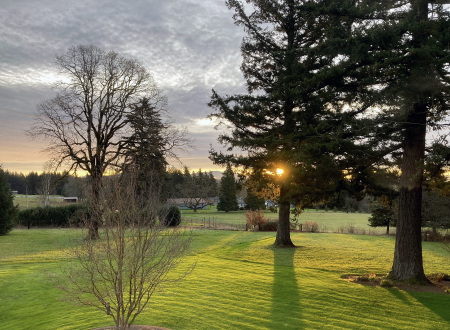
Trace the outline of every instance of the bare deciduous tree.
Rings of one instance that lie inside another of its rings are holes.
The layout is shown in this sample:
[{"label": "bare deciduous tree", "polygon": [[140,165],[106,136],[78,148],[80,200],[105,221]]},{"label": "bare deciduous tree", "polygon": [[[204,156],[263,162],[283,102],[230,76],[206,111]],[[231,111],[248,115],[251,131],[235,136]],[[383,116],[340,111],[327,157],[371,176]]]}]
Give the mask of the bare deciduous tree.
[{"label": "bare deciduous tree", "polygon": [[140,98],[160,94],[151,76],[139,61],[123,57],[115,52],[106,52],[93,45],[85,46],[81,45],[71,48],[65,53],[56,57],[56,64],[65,80],[61,80],[55,87],[58,93],[55,97],[38,105],[37,110],[36,121],[29,131],[30,136],[44,138],[49,142],[49,150],[53,155],[53,159],[57,160],[58,164],[68,163],[71,171],[80,169],[88,173],[92,183],[91,196],[91,202],[94,216],[90,225],[89,236],[98,237],[98,226],[101,213],[98,207],[100,189],[103,175],[107,169],[119,166],[123,159],[123,151],[126,145],[127,115]]},{"label": "bare deciduous tree", "polygon": [[183,279],[193,268],[195,264],[184,261],[193,235],[183,229],[162,227],[158,222],[161,208],[160,199],[157,192],[139,192],[136,188],[136,176],[128,174],[121,177],[109,178],[104,182],[105,190],[102,190],[101,206],[104,210],[102,219],[103,223],[102,228],[99,232],[100,239],[81,239],[79,245],[70,252],[74,262],[71,267],[65,268],[64,272],[69,280],[64,279],[57,285],[68,293],[72,302],[74,298],[80,303],[98,308],[113,318],[117,329],[127,329],[147,305],[154,292],[168,284]]},{"label": "bare deciduous tree", "polygon": [[46,207],[50,206],[50,195],[52,184],[52,178],[51,173],[47,172],[43,172],[41,176],[41,180],[38,189],[38,193],[40,196],[41,202],[41,206]]}]

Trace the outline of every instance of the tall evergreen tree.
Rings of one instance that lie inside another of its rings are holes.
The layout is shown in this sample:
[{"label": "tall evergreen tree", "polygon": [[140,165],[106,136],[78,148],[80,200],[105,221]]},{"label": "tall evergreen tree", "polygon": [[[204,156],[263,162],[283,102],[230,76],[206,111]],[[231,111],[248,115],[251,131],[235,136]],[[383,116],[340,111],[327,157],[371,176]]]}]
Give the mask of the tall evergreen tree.
[{"label": "tall evergreen tree", "polygon": [[219,197],[219,202],[217,206],[217,211],[226,211],[224,212],[235,211],[239,209],[237,201],[236,192],[236,183],[234,173],[232,169],[230,164],[228,164],[225,170],[221,179]]},{"label": "tall evergreen tree", "polygon": [[9,184],[8,184],[6,175],[0,166],[0,235],[6,235],[12,228],[14,224],[14,220],[17,214],[17,206],[14,206],[13,200],[13,196],[11,192]]},{"label": "tall evergreen tree", "polygon": [[386,2],[383,10],[373,11],[366,24],[359,29],[359,42],[363,47],[354,47],[354,53],[348,54],[353,57],[357,52],[360,60],[357,72],[366,78],[361,82],[377,91],[379,108],[382,110],[374,127],[380,126],[391,133],[379,138],[387,141],[393,131],[401,143],[401,173],[399,193],[399,206],[393,267],[389,275],[394,279],[403,281],[412,280],[419,282],[427,282],[423,268],[421,240],[421,207],[424,164],[427,128],[437,129],[449,108],[449,75],[448,60],[449,56],[450,24],[448,8],[438,5],[432,5],[430,0],[411,0],[409,1],[392,1]]},{"label": "tall evergreen tree", "polygon": [[[214,91],[209,105],[218,111],[214,115],[232,124],[232,134],[220,136],[220,140],[231,151],[238,149],[246,151],[247,155],[241,153],[227,154],[211,152],[211,158],[217,163],[225,164],[229,162],[248,169],[269,185],[279,186],[279,218],[275,246],[293,246],[290,236],[290,204],[295,202],[301,209],[314,202],[322,200],[335,191],[344,180],[344,167],[348,172],[358,170],[358,166],[350,163],[350,157],[344,162],[340,160],[346,157],[335,157],[340,153],[357,157],[355,150],[362,150],[361,146],[354,145],[354,132],[363,131],[364,123],[357,130],[345,123],[345,118],[350,119],[365,109],[365,100],[353,98],[360,83],[356,78],[349,79],[347,74],[355,65],[342,55],[342,48],[349,45],[349,39],[354,29],[354,18],[349,15],[339,15],[343,5],[342,1],[250,0],[248,5],[236,0],[229,0],[226,5],[233,10],[235,23],[243,26],[247,34],[242,43],[241,49],[243,57],[242,71],[247,81],[248,94],[221,97]],[[345,1],[345,7],[357,3]],[[283,175],[277,175],[277,168],[283,170]],[[365,148],[372,151],[377,148]]]},{"label": "tall evergreen tree", "polygon": [[[447,18],[435,20],[430,19],[428,0],[412,0],[403,25],[405,31],[402,37],[409,37],[399,45],[406,51],[402,57],[402,62],[408,64],[407,70],[404,70],[406,77],[401,95],[406,119],[403,132],[403,160],[401,168],[399,207],[396,242],[393,265],[389,276],[398,280],[413,280],[421,282],[427,282],[423,268],[421,240],[421,227],[423,168],[425,153],[425,138],[428,125],[436,124],[436,118],[440,117],[448,110],[450,93],[449,84],[448,60],[450,53],[448,48],[450,24],[448,13],[439,12]],[[447,38],[442,38],[441,32]]]},{"label": "tall evergreen tree", "polygon": [[154,96],[152,100],[144,96],[126,117],[130,124],[132,133],[127,141],[126,152],[127,159],[126,166],[132,166],[136,172],[139,182],[140,180],[140,189],[150,186],[154,189],[160,190],[162,197],[167,195],[167,191],[163,194],[164,187],[167,162],[165,153],[167,149],[168,142],[165,138],[165,132],[168,128],[168,125],[163,123],[161,116],[161,108],[156,107],[162,101]]},{"label": "tall evergreen tree", "polygon": [[254,192],[253,194],[253,188],[248,186],[247,191],[247,195],[245,199],[244,200],[246,209],[254,211],[259,210],[263,210],[266,208],[265,203],[265,199],[257,196]]}]

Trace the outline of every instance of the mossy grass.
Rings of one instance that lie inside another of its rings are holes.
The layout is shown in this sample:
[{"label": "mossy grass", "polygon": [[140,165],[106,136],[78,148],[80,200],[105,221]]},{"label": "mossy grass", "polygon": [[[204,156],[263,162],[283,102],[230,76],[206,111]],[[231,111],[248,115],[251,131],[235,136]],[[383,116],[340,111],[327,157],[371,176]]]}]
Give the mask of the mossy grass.
[{"label": "mossy grass", "polygon": [[[197,261],[197,268],[184,281],[155,295],[145,312],[134,323],[155,325],[172,329],[281,329],[318,328],[395,328],[448,329],[450,325],[450,295],[409,291],[350,283],[341,279],[344,274],[387,274],[391,268],[395,241],[393,237],[331,234],[292,233],[292,239],[297,249],[284,249],[273,247],[274,233],[197,230],[193,232],[194,238],[188,262]],[[61,276],[60,266],[69,261],[64,251],[76,242],[72,239],[81,236],[81,231],[65,229],[33,229],[29,230],[13,230],[9,236],[0,237],[0,329],[89,329],[111,325],[113,321],[102,312],[85,306],[78,306],[72,302],[60,302],[63,295],[49,280],[49,276]],[[425,242],[423,246],[425,272],[429,274],[450,273],[448,254],[441,253],[442,243]]]}]

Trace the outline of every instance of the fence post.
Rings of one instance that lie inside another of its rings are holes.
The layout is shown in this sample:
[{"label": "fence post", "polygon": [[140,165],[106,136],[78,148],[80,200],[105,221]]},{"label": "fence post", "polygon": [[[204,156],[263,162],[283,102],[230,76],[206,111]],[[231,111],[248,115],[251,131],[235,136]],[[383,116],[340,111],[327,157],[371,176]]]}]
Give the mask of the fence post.
[{"label": "fence post", "polygon": [[301,224],[300,222],[299,227],[300,232],[302,232],[302,222]]}]

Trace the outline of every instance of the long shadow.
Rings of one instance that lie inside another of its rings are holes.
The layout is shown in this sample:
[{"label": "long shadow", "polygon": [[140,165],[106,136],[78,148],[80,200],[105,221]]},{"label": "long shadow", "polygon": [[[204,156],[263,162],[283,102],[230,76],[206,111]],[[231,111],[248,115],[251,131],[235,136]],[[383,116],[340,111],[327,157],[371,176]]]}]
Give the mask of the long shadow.
[{"label": "long shadow", "polygon": [[444,294],[413,292],[408,293],[424,306],[437,315],[448,323],[450,329],[450,297],[448,294]]},{"label": "long shadow", "polygon": [[412,300],[414,299],[419,302],[425,307],[439,317],[444,321],[450,324],[450,296],[447,294],[442,294],[431,292],[420,292],[406,291],[406,292],[396,288],[389,288],[388,291],[395,297],[400,300],[407,305],[413,305]]},{"label": "long shadow", "polygon": [[294,259],[297,248],[278,248],[274,247],[272,249],[274,253],[274,277],[272,293],[272,308],[270,329],[299,329],[301,326],[301,318],[300,291],[297,282],[294,265]]}]

